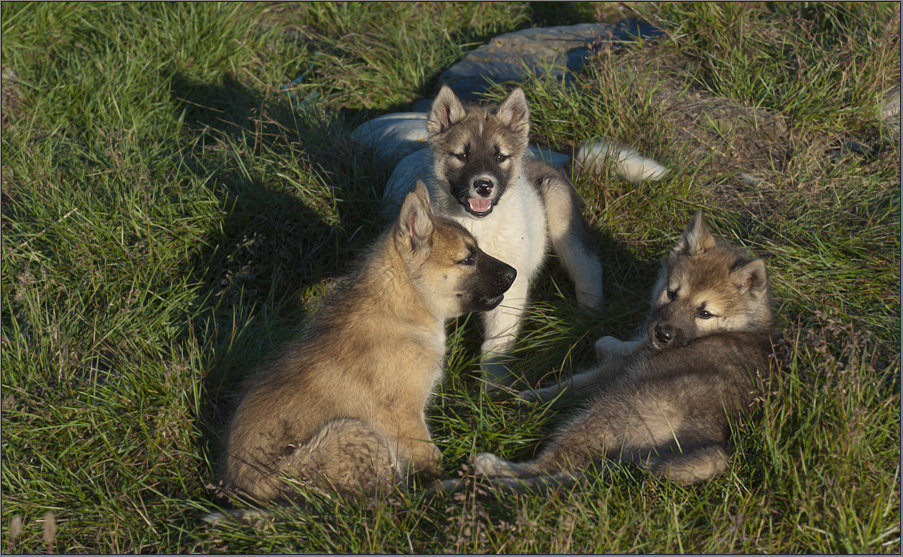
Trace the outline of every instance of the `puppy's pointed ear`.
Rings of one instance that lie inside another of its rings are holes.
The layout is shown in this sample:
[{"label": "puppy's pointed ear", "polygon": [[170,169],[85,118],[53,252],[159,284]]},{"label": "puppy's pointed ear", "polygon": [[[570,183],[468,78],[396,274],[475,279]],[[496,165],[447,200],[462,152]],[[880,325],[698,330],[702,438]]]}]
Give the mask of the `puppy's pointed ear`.
[{"label": "puppy's pointed ear", "polygon": [[504,101],[499,106],[496,112],[497,118],[514,133],[525,138],[529,135],[529,119],[530,113],[523,90],[519,87],[512,91]]},{"label": "puppy's pointed ear", "polygon": [[713,235],[710,233],[703,217],[702,211],[697,211],[691,219],[686,228],[683,234],[673,249],[673,253],[683,255],[699,255],[716,246],[716,241]]},{"label": "puppy's pointed ear", "polygon": [[442,133],[450,128],[454,124],[461,120],[466,116],[466,112],[460,100],[448,85],[443,85],[440,91],[433,102],[427,122],[427,129],[430,136],[433,136]]},{"label": "puppy's pointed ear", "polygon": [[408,194],[401,208],[398,220],[395,226],[395,233],[396,243],[402,253],[418,254],[423,253],[428,254],[432,245],[433,223],[428,190],[422,181],[418,180],[415,189]]},{"label": "puppy's pointed ear", "polygon": [[733,271],[734,280],[741,295],[751,295],[756,298],[760,297],[766,292],[768,284],[766,266],[764,260],[760,259],[756,259]]}]

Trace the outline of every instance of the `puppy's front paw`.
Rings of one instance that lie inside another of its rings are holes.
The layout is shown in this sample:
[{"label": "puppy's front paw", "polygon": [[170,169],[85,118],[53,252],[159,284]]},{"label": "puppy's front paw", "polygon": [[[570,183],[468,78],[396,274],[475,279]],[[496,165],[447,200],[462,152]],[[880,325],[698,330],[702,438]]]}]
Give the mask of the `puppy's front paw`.
[{"label": "puppy's front paw", "polygon": [[442,457],[440,450],[430,442],[429,444],[418,446],[412,457],[412,463],[413,471],[424,477],[437,477],[441,475],[442,471],[440,464]]}]

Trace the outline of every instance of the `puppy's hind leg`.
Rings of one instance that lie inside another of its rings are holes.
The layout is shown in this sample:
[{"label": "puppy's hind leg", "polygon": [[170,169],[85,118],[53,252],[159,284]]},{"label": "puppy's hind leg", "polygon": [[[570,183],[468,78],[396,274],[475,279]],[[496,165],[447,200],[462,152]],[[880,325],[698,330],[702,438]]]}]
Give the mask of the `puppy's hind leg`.
[{"label": "puppy's hind leg", "polygon": [[665,478],[679,484],[691,484],[711,478],[724,472],[728,465],[728,454],[723,446],[715,444],[692,448],[682,452],[675,450],[657,454],[648,458],[647,466],[654,475]]},{"label": "puppy's hind leg", "polygon": [[400,480],[401,473],[395,448],[381,433],[365,422],[351,418],[340,418],[326,423],[312,438],[281,459],[279,463],[280,474],[288,478],[328,485],[334,489],[346,492],[374,492],[396,485]]},{"label": "puppy's hind leg", "polygon": [[[565,470],[559,470],[549,473],[532,470],[529,466],[506,461],[490,453],[481,453],[472,458],[476,475],[484,478],[481,482],[486,482],[493,488],[508,492],[528,492],[541,493],[563,487],[571,486],[581,477],[585,475],[581,472],[576,474]],[[464,491],[469,482],[462,478],[455,478],[436,482],[432,488],[434,492],[453,493]]]},{"label": "puppy's hind leg", "polygon": [[[344,494],[377,493],[394,488],[400,481],[399,465],[394,449],[384,436],[371,426],[359,419],[343,418],[328,422],[310,439],[279,459],[276,464],[276,473],[267,485],[270,499],[296,500],[298,485],[327,494],[332,490]],[[202,519],[212,525],[229,518],[242,522],[250,523],[259,520],[267,520],[271,515],[269,510],[239,508],[205,515]]]},{"label": "puppy's hind leg", "polygon": [[581,201],[577,192],[567,179],[559,170],[546,167],[537,179],[546,206],[548,230],[553,250],[558,256],[575,285],[578,303],[585,307],[598,307],[603,300],[602,266],[595,246],[591,240],[583,222],[580,209]]},{"label": "puppy's hind leg", "polygon": [[[499,485],[504,480],[513,480],[517,478],[528,478],[533,474],[528,468],[502,459],[491,453],[479,453],[471,459],[474,469],[475,475],[487,478],[491,478],[494,485]],[[463,491],[468,486],[464,478],[454,478],[435,482],[432,489],[437,492],[452,493]]]}]

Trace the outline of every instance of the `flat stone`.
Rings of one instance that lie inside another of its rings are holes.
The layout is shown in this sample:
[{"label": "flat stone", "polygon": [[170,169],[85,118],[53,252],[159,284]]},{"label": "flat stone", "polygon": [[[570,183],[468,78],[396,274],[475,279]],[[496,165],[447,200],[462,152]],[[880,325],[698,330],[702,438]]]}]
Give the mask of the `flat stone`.
[{"label": "flat stone", "polygon": [[901,129],[901,116],[900,112],[901,104],[901,90],[898,84],[885,93],[884,98],[877,111],[877,115],[885,130],[891,133],[899,136]]},{"label": "flat stone", "polygon": [[373,150],[375,158],[378,164],[386,168],[393,166],[410,154],[427,146],[428,135],[426,126],[427,114],[418,112],[410,113],[394,113],[385,115],[364,123],[352,132],[352,137],[362,145]]},{"label": "flat stone", "polygon": [[570,162],[571,158],[570,156],[557,152],[547,147],[542,147],[530,144],[527,149],[533,157],[545,163],[555,167],[563,167]]},{"label": "flat stone", "polygon": [[382,218],[388,221],[394,219],[398,214],[408,192],[413,190],[418,179],[424,179],[430,170],[431,158],[429,149],[421,149],[410,154],[401,160],[391,175],[384,190],[381,211]]},{"label": "flat stone", "polygon": [[602,23],[527,29],[498,36],[466,55],[463,60],[441,74],[439,82],[449,85],[462,100],[478,100],[493,82],[521,82],[529,75],[543,76],[548,75],[557,79],[567,80],[572,73],[581,69],[588,59],[594,47],[604,43],[614,44],[638,38],[652,38],[664,34],[661,30],[647,23],[629,18],[615,23]]}]

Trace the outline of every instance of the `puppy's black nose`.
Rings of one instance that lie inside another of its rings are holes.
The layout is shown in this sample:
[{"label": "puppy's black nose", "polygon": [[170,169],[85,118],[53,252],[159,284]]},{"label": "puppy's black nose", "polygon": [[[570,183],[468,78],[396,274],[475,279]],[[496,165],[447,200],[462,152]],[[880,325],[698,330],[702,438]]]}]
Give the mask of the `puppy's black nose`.
[{"label": "puppy's black nose", "polygon": [[503,273],[503,280],[510,286],[514,281],[516,277],[517,273],[515,268],[509,266]]},{"label": "puppy's black nose", "polygon": [[474,181],[473,185],[475,192],[479,195],[483,197],[487,197],[492,194],[493,184],[490,180],[480,178],[480,179]]},{"label": "puppy's black nose", "polygon": [[673,334],[670,326],[663,327],[660,325],[656,325],[654,329],[655,338],[662,344],[666,344],[670,343],[673,339]]}]

